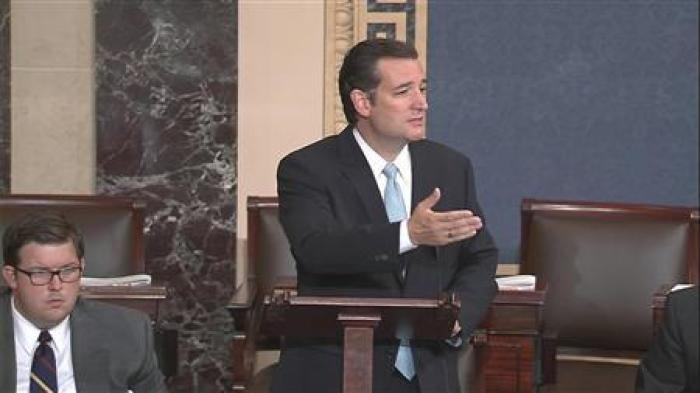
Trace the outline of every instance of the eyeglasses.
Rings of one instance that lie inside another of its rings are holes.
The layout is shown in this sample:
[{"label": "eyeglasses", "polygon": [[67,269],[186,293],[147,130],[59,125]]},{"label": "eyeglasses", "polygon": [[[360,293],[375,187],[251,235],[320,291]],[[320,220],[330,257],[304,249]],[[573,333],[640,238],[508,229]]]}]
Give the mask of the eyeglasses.
[{"label": "eyeglasses", "polygon": [[53,279],[54,276],[58,276],[60,281],[64,283],[71,283],[80,279],[82,267],[78,266],[71,266],[56,270],[27,271],[15,266],[14,269],[25,274],[29,277],[31,283],[36,286],[41,286],[49,284]]}]

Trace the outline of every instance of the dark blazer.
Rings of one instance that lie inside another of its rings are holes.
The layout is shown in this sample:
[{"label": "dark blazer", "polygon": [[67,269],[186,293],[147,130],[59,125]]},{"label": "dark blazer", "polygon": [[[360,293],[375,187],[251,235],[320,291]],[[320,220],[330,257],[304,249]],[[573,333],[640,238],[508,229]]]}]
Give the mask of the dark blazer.
[{"label": "dark blazer", "polygon": [[[136,311],[104,303],[85,300],[79,298],[70,317],[72,359],[77,392],[96,393],[125,392],[129,389],[136,393],[150,393],[166,391],[161,373],[157,364],[153,344],[153,334],[149,319],[146,315]],[[13,322],[9,292],[0,293],[0,364],[0,392],[14,392],[16,385],[16,367]]]},{"label": "dark blazer", "polygon": [[636,383],[636,393],[695,393],[700,392],[699,332],[700,332],[698,286],[673,292],[668,295],[664,321],[651,347],[639,365]]},{"label": "dark blazer", "polygon": [[[478,324],[496,291],[494,279],[498,253],[486,227],[471,239],[441,247],[419,247],[399,256],[399,223],[389,223],[381,196],[370,168],[349,127],[337,136],[331,136],[290,154],[281,161],[278,170],[278,189],[281,222],[289,239],[297,266],[299,295],[436,298],[443,291],[456,292],[462,303],[459,319],[465,339]],[[442,196],[434,210],[468,209],[483,217],[477,200],[472,167],[468,159],[456,151],[434,142],[423,140],[409,144],[412,166],[412,209],[436,187],[441,188]],[[338,344],[321,345],[291,340],[282,351],[277,373],[273,382],[273,392],[340,392],[342,378],[342,350]],[[412,345],[421,392],[456,392],[458,388],[456,369],[456,351],[441,341],[418,342],[413,340]],[[393,370],[396,342],[381,342],[375,348],[373,387],[375,392],[381,392],[385,376]],[[407,270],[405,280],[401,274],[404,265]]]}]

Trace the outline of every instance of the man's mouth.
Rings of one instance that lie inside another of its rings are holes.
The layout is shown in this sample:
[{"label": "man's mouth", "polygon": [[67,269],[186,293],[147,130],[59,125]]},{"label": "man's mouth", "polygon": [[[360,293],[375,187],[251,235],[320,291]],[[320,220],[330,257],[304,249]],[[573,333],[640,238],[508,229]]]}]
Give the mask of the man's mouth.
[{"label": "man's mouth", "polygon": [[54,298],[56,299],[49,299],[47,302],[50,307],[59,307],[64,304],[64,300],[59,298]]}]

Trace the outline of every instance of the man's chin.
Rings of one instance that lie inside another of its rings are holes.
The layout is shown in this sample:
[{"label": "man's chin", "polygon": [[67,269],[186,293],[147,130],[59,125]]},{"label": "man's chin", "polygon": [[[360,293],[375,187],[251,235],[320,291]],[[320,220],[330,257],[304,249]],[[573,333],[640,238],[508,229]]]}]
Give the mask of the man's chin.
[{"label": "man's chin", "polygon": [[44,323],[54,326],[62,321],[69,314],[73,307],[74,306],[67,301],[60,302],[54,302],[50,303],[49,307],[44,311],[44,315],[42,315],[42,319]]},{"label": "man's chin", "polygon": [[411,132],[408,139],[411,141],[418,141],[426,138],[426,134],[424,129],[420,129],[422,130],[417,130],[413,132]]}]

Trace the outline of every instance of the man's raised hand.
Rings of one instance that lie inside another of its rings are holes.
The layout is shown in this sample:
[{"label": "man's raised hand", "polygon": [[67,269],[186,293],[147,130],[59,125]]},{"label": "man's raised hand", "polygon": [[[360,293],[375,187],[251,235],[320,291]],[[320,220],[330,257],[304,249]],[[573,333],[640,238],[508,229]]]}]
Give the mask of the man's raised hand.
[{"label": "man's raised hand", "polygon": [[441,196],[440,189],[436,187],[433,192],[423,200],[417,204],[408,222],[408,231],[411,242],[417,245],[423,245],[440,246],[473,237],[483,225],[481,219],[473,214],[470,210],[457,210],[442,212],[433,211],[432,209],[439,200]]}]

